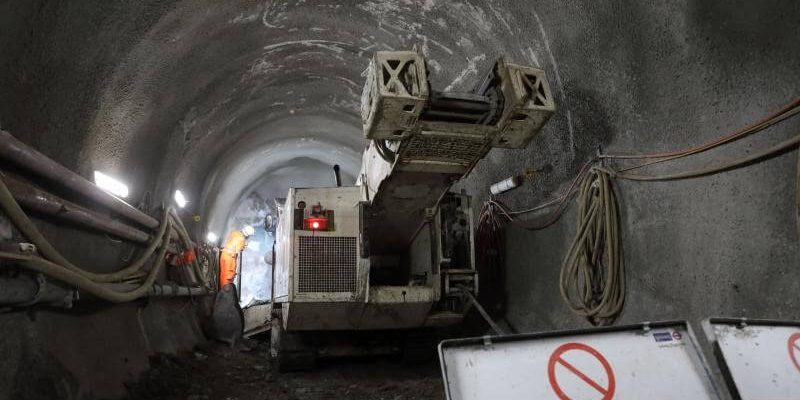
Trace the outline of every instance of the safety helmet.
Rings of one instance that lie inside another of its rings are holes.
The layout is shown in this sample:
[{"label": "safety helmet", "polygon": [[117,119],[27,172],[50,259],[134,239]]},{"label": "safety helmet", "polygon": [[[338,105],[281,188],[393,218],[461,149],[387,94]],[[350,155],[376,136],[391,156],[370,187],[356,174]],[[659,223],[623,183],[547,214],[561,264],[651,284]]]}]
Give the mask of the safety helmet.
[{"label": "safety helmet", "polygon": [[250,225],[246,225],[242,230],[242,233],[247,237],[251,236],[255,233],[255,229],[251,226]]}]

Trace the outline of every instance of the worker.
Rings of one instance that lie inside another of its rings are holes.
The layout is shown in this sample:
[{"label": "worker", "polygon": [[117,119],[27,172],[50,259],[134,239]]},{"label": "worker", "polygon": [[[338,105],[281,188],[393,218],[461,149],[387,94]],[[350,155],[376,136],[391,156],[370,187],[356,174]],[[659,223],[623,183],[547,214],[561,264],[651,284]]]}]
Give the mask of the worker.
[{"label": "worker", "polygon": [[227,238],[225,244],[220,253],[220,268],[219,285],[220,289],[229,284],[234,284],[234,280],[236,275],[236,267],[238,255],[247,246],[247,238],[253,235],[255,231],[253,227],[248,225],[242,229],[231,232]]}]

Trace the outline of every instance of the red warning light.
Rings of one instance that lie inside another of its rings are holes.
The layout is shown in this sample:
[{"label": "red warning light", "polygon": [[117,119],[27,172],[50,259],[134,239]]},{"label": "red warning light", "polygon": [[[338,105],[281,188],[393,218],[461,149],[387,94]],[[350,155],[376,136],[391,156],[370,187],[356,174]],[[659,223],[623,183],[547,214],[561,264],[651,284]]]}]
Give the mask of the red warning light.
[{"label": "red warning light", "polygon": [[305,219],[305,227],[307,230],[322,231],[327,230],[328,226],[328,219],[320,217],[311,217]]}]

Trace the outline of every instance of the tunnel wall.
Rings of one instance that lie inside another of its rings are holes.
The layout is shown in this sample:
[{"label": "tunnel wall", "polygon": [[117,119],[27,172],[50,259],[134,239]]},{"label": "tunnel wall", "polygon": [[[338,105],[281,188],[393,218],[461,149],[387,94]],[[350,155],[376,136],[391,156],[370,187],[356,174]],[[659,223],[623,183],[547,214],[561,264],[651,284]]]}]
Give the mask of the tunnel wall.
[{"label": "tunnel wall", "polygon": [[[155,173],[165,155],[166,144],[156,142],[154,148],[108,144],[136,136],[137,132],[111,129],[93,122],[103,91],[121,58],[170,7],[166,4],[139,2],[134,7],[108,2],[84,3],[30,2],[2,2],[0,11],[0,127],[39,151],[91,180],[94,169],[107,172],[123,180],[130,186],[132,193],[128,201],[153,213],[162,199],[168,199],[167,189],[157,193]],[[3,308],[0,319],[0,399],[102,399],[123,397],[126,392],[125,383],[136,381],[141,373],[150,367],[150,356],[191,350],[196,344],[206,340],[201,325],[200,300],[154,299],[113,306],[83,297],[69,310],[49,309],[45,307],[11,310]],[[74,263],[94,272],[110,272],[125,264],[137,246],[113,240],[106,235],[77,229],[49,219],[36,217],[33,222],[63,255]],[[116,218],[101,207],[89,205],[103,216]],[[57,190],[57,185],[34,178],[46,187]],[[73,194],[61,192],[62,196],[84,203]],[[119,119],[129,119],[131,115],[120,114]],[[137,145],[143,143],[135,138],[131,141]],[[106,144],[98,151],[98,142]],[[100,131],[100,139],[92,135]],[[0,212],[4,226],[7,221]]]},{"label": "tunnel wall", "polygon": [[[558,115],[525,151],[493,150],[464,185],[474,193],[484,192],[490,183],[532,167],[552,166],[574,176],[582,163],[601,151],[611,153],[648,153],[681,149],[708,141],[757,121],[797,98],[800,81],[795,71],[800,63],[800,49],[789,39],[800,32],[796,22],[800,11],[795,3],[673,2],[666,4],[582,5],[562,3],[532,7],[524,22],[517,22],[544,50],[543,62],[557,95]],[[800,320],[797,304],[800,277],[795,203],[798,156],[796,149],[757,164],[703,178],[666,182],[613,181],[618,196],[628,292],[626,306],[619,323],[686,318],[697,324],[703,318],[719,316]],[[525,330],[588,326],[587,322],[571,313],[560,297],[557,283],[560,266],[577,228],[574,204],[555,226],[534,233],[512,226],[508,231],[507,258],[509,321]],[[800,120],[795,119],[720,149],[687,159],[658,165],[639,173],[665,174],[739,159],[798,134]],[[519,190],[499,198],[516,208],[534,205],[562,193],[569,181],[558,172],[539,176]],[[542,222],[547,213],[528,217]]]},{"label": "tunnel wall", "polygon": [[[427,57],[433,88],[467,92],[499,56],[546,70],[559,111],[526,150],[494,150],[461,185],[482,202],[489,184],[528,169],[551,165],[553,169],[500,199],[517,209],[555,197],[564,190],[582,163],[598,152],[644,152],[670,150],[700,143],[742,126],[788,103],[798,92],[800,8],[793,1],[564,2],[429,0],[223,2],[187,1],[118,2],[0,2],[0,127],[88,178],[96,168],[124,179],[132,188],[131,203],[138,203],[148,191],[153,203],[170,202],[171,192],[179,187],[191,201],[182,214],[193,233],[204,235],[210,222],[242,200],[270,167],[295,167],[310,154],[321,163],[340,158],[344,172],[355,173],[362,144],[357,114],[363,73],[372,51],[417,48]],[[796,152],[788,152],[767,162],[705,178],[669,183],[614,183],[619,196],[628,289],[627,305],[619,323],[678,318],[694,321],[713,315],[798,319],[799,259],[793,207]],[[587,322],[569,313],[557,291],[558,268],[576,227],[573,207],[554,226],[538,233],[509,227],[507,247],[508,321],[524,331],[588,326]],[[11,360],[39,357],[53,339],[43,331],[75,332],[82,322],[102,315],[103,324],[122,327],[132,324],[132,305],[84,314],[39,313],[34,321],[19,313],[3,314],[0,329],[18,340],[5,342]],[[41,220],[42,228],[71,259],[110,269],[129,248],[98,235],[81,234]],[[794,120],[696,160],[653,168],[656,173],[744,155],[797,133],[798,122]],[[58,359],[72,388],[90,387],[78,356],[62,358]],[[109,342],[106,354],[123,354],[128,343],[142,343],[141,334],[120,327],[118,341]],[[170,328],[154,336],[188,347],[195,339]],[[69,355],[96,343],[93,337],[80,338],[63,348]],[[313,126],[287,131],[285,121],[314,120]],[[83,393],[115,394],[124,379],[117,375],[111,388]],[[295,152],[269,153],[292,137]],[[53,370],[36,365],[28,376],[46,377]],[[14,366],[2,367],[3,382],[13,382]],[[252,168],[240,175],[242,152]],[[130,369],[135,372],[145,366],[140,356]],[[191,327],[193,318],[170,314]],[[164,313],[142,318],[157,322]]]},{"label": "tunnel wall", "polygon": [[[553,165],[555,173],[538,175],[524,187],[498,198],[517,209],[527,208],[562,194],[582,163],[601,151],[609,153],[649,153],[682,149],[703,143],[757,121],[796,99],[800,90],[800,49],[789,39],[800,32],[797,22],[800,12],[796,3],[690,2],[657,3],[616,2],[580,4],[559,2],[533,5],[524,22],[516,22],[537,45],[557,97],[558,114],[525,151],[493,151],[463,185],[482,199],[489,184],[531,168]],[[800,242],[796,212],[798,153],[796,149],[755,165],[702,178],[668,182],[612,181],[618,197],[627,291],[625,306],[617,324],[664,320],[689,320],[699,333],[702,320],[711,317],[737,317],[800,320],[797,294],[800,289]],[[558,289],[560,267],[577,230],[575,200],[555,225],[541,231],[529,231],[513,225],[507,230],[506,256],[507,320],[522,332],[592,326],[569,310]],[[795,119],[720,149],[636,172],[651,174],[679,172],[742,158],[800,133],[800,120]],[[527,216],[528,223],[539,224],[551,215],[547,211]],[[701,338],[708,361],[716,364],[708,344]]]}]

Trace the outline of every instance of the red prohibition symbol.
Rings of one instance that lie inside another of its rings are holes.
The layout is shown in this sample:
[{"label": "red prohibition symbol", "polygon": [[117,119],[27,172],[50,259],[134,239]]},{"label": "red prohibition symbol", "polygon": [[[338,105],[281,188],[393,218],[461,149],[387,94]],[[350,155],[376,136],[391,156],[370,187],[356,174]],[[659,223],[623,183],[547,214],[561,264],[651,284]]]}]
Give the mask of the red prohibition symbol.
[{"label": "red prohibition symbol", "polygon": [[790,335],[788,342],[788,348],[789,356],[797,370],[800,372],[800,332]]},{"label": "red prohibition symbol", "polygon": [[[612,400],[615,393],[616,386],[614,374],[610,364],[600,352],[590,346],[580,343],[567,343],[558,347],[551,356],[548,363],[548,377],[550,385],[560,400],[573,400],[564,391],[556,378],[556,365],[561,365],[571,373],[575,375],[603,395],[602,400]],[[601,364],[607,376],[607,387],[605,387],[568,362],[563,357],[564,354],[573,351],[581,351],[589,354]]]}]

